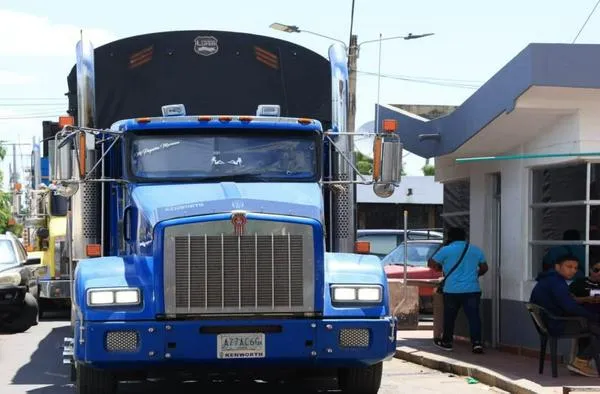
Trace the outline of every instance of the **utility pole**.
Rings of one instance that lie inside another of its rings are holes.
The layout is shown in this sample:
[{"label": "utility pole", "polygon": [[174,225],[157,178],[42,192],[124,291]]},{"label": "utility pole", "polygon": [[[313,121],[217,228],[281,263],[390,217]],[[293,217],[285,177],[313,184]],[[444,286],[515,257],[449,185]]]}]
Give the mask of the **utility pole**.
[{"label": "utility pole", "polygon": [[16,168],[16,156],[17,158],[16,151],[16,144],[13,144],[13,165],[12,170],[13,168],[13,172],[11,175],[11,182],[13,186],[17,183],[18,179],[18,176]]}]

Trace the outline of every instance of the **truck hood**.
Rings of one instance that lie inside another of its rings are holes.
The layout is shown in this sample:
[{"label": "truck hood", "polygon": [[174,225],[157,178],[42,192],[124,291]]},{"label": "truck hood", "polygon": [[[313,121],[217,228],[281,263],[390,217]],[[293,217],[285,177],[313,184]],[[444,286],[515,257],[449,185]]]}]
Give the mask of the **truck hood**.
[{"label": "truck hood", "polygon": [[136,205],[143,213],[152,226],[161,221],[180,217],[195,216],[216,213],[230,212],[234,210],[245,210],[249,212],[278,214],[305,217],[321,221],[323,212],[321,187],[316,183],[246,183],[225,182],[221,183],[209,183],[156,185],[137,185],[132,188],[132,198]]}]

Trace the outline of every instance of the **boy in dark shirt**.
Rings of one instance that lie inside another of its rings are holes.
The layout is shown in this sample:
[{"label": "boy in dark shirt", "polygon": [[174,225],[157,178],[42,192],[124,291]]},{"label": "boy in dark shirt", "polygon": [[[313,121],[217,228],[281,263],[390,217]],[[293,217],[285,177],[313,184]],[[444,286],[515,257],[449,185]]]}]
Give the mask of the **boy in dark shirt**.
[{"label": "boy in dark shirt", "polygon": [[[591,312],[600,314],[600,261],[592,263],[589,273],[589,277],[577,278],[569,287],[570,291],[578,303]],[[589,338],[580,338],[578,341],[579,354],[585,351],[586,348],[590,346],[590,342]]]},{"label": "boy in dark shirt", "polygon": [[[558,317],[573,316],[583,317],[588,320],[589,329],[597,335],[593,337],[588,346],[580,351],[573,361],[566,367],[571,371],[585,376],[598,377],[598,372],[591,367],[590,362],[592,358],[600,352],[599,339],[600,335],[599,314],[590,311],[578,304],[571,294],[567,282],[573,278],[578,271],[579,261],[575,256],[561,256],[555,263],[553,270],[543,272],[538,276],[536,284],[531,294],[530,302],[544,308],[550,313]],[[551,334],[559,335],[568,332],[575,331],[579,332],[582,328],[578,322],[553,321],[549,319],[546,323]]]},{"label": "boy in dark shirt", "polygon": [[575,296],[577,301],[583,305],[587,309],[592,312],[600,313],[600,261],[596,261],[590,266],[589,277],[579,278],[572,282],[569,288],[571,293]]}]

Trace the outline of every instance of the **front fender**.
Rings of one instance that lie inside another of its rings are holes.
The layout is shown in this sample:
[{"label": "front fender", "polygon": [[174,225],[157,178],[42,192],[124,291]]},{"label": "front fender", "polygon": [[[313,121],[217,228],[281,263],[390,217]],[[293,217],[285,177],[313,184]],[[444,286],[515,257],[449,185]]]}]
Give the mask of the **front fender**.
[{"label": "front fender", "polygon": [[[376,317],[389,316],[389,299],[388,284],[381,260],[377,256],[371,255],[364,255],[345,253],[325,253],[325,260],[324,315],[327,317]],[[332,305],[330,286],[333,284],[380,284],[383,288],[383,299],[380,305],[373,306],[337,307]]]},{"label": "front fender", "polygon": [[[156,313],[154,301],[155,295],[153,285],[153,270],[152,257],[132,256],[124,257],[104,257],[81,260],[77,265],[74,278],[76,303],[85,321],[132,320],[154,319]],[[135,306],[114,306],[92,307],[88,306],[86,297],[88,289],[97,288],[113,288],[116,287],[135,287],[140,289],[142,304]]]}]

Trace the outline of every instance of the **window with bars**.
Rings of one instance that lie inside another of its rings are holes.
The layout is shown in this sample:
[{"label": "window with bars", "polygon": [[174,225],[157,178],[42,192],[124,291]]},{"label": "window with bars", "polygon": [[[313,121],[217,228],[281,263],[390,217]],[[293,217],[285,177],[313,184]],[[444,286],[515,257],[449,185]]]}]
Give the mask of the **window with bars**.
[{"label": "window with bars", "polygon": [[453,181],[444,184],[443,212],[442,212],[441,216],[443,220],[444,229],[451,227],[459,227],[464,229],[469,237],[470,221],[470,182],[467,178],[463,180]]},{"label": "window with bars", "polygon": [[[530,235],[529,240],[531,264],[531,278],[535,278],[543,269],[542,265],[543,257],[552,247],[569,245],[574,246],[583,245],[585,249],[585,271],[587,276],[589,261],[600,261],[600,187],[600,164],[585,162],[580,162],[575,164],[537,168],[532,170],[532,185],[530,199]],[[568,230],[578,230],[581,239],[577,241],[563,241],[563,233]]]}]

